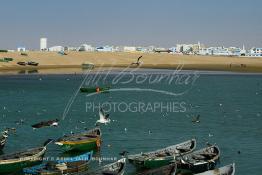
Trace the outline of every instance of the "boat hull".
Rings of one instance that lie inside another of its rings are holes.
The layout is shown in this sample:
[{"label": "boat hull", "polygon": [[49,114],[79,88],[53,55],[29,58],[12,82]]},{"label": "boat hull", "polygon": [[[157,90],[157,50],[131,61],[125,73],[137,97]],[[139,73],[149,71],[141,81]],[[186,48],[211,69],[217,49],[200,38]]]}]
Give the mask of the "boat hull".
[{"label": "boat hull", "polygon": [[144,168],[149,169],[157,168],[171,164],[169,163],[174,160],[174,157],[165,157],[167,158],[159,159],[151,159],[142,161],[136,160],[130,162],[136,166],[136,167],[140,169]]},{"label": "boat hull", "polygon": [[[195,148],[196,144],[196,140],[194,139],[175,145],[171,146],[158,150],[152,152],[144,153],[137,154],[128,156],[128,158],[129,162],[133,164],[139,169],[144,169],[142,168],[149,169],[158,168],[164,166],[171,164],[169,163],[175,161],[175,157],[177,156],[181,156],[185,154],[191,153]],[[187,151],[181,152],[179,153],[178,147],[181,151],[182,149],[180,148],[186,148]]]},{"label": "boat hull", "polygon": [[[23,170],[21,169],[41,164],[42,161],[46,150],[46,147],[42,147],[42,148],[31,149],[26,152],[23,152],[13,154],[9,155],[5,155],[1,156],[0,163],[0,174],[5,174],[15,172],[19,172]],[[23,153],[24,156],[20,157],[17,158],[17,157],[13,155],[18,155],[22,153]],[[26,156],[34,151],[35,153],[29,156]],[[10,156],[10,159],[7,158]]]},{"label": "boat hull", "polygon": [[219,168],[213,170],[207,171],[206,172],[197,174],[198,175],[234,175],[235,173],[235,165],[234,163],[230,165],[229,165]]},{"label": "boat hull", "polygon": [[91,140],[85,143],[62,143],[62,145],[58,143],[62,149],[62,150],[66,152],[75,151],[80,152],[87,151],[96,150],[98,148],[97,143],[97,139],[93,139],[95,140]]},{"label": "boat hull", "polygon": [[97,88],[83,88],[85,87],[81,88],[80,87],[80,91],[83,93],[108,93],[110,89],[111,88],[100,88],[98,92]]},{"label": "boat hull", "polygon": [[[74,157],[70,157],[66,159],[55,162],[49,162],[45,163],[35,166],[28,168],[23,169],[24,174],[27,175],[61,175],[65,174],[76,175],[86,174],[88,170],[88,164],[92,158],[93,152],[93,151],[86,153],[79,156]],[[55,168],[60,165],[64,168],[62,169]],[[50,165],[53,163],[53,164],[51,167]]]},{"label": "boat hull", "polygon": [[176,171],[176,164],[174,163],[172,164],[168,164],[170,165],[163,166],[159,168],[150,169],[141,171],[141,172],[136,173],[136,175],[175,175]]},{"label": "boat hull", "polygon": [[43,161],[38,160],[40,161],[31,161],[27,160],[29,161],[24,161],[11,163],[7,164],[0,164],[0,174],[2,174],[14,172],[18,172],[22,171],[23,168],[25,168],[37,165],[41,163]]}]

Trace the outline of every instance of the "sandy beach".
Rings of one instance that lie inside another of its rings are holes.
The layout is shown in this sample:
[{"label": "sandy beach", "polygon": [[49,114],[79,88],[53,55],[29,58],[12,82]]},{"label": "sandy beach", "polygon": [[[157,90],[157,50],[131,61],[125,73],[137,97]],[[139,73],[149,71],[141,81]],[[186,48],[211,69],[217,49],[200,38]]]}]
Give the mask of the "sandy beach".
[{"label": "sandy beach", "polygon": [[[164,53],[159,54],[157,53],[130,53],[116,52],[112,53],[90,52],[68,52],[68,55],[61,55],[55,52],[27,52],[28,56],[24,56],[19,53],[21,52],[10,52],[6,53],[0,53],[0,59],[6,57],[15,59],[10,62],[0,62],[0,73],[6,72],[10,72],[19,70],[23,70],[38,69],[40,73],[56,73],[60,74],[69,72],[74,72],[81,67],[84,62],[91,63],[95,64],[96,68],[102,67],[106,68],[110,67],[119,68],[124,68],[130,66],[131,63],[136,61],[137,58],[142,55],[143,56],[141,60],[143,62],[141,68],[175,69],[179,66],[182,66],[183,70],[204,70],[223,71],[246,72],[262,72],[262,58],[234,57],[201,56],[189,55],[176,55]],[[26,62],[31,61],[37,62],[40,64],[37,66],[21,66],[16,63],[20,61]]]}]

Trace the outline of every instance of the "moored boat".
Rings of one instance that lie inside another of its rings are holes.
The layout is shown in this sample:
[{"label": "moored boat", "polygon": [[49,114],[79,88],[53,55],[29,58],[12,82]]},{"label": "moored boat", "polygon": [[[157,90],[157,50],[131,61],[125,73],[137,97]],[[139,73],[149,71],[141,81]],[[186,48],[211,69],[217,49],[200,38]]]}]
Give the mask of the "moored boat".
[{"label": "moored boat", "polygon": [[128,156],[128,158],[129,162],[133,164],[138,168],[156,168],[170,164],[170,162],[174,160],[176,156],[181,156],[190,153],[195,149],[196,145],[196,140],[194,139],[190,140],[189,140],[182,143],[171,146],[161,149],[151,152],[137,154]]},{"label": "moored boat", "polygon": [[108,93],[110,89],[110,87],[81,87],[80,90],[82,93]]},{"label": "moored boat", "polygon": [[10,173],[20,171],[24,168],[33,166],[41,163],[44,155],[45,154],[47,145],[51,142],[51,140],[47,140],[49,141],[46,141],[43,147],[40,147],[26,150],[26,151],[17,152],[12,154],[4,155],[0,156],[0,174]]},{"label": "moored boat", "polygon": [[220,151],[218,147],[216,146],[209,146],[211,147],[204,148],[200,150],[195,151],[189,154],[187,154],[183,156],[177,157],[176,160],[178,171],[182,171],[186,170],[187,171],[191,171],[193,174],[200,173],[210,170],[213,170],[219,160],[220,155]]},{"label": "moored boat", "polygon": [[98,169],[93,172],[89,172],[87,175],[123,175],[125,171],[126,159],[127,158],[123,158],[119,160],[118,161],[111,164],[106,165],[102,167],[99,169]]},{"label": "moored boat", "polygon": [[0,136],[0,151],[2,151],[6,143],[8,136],[8,131],[7,130],[1,133],[3,134]]},{"label": "moored boat", "polygon": [[37,129],[45,127],[53,126],[57,126],[59,121],[58,119],[54,119],[56,120],[52,120],[44,121],[40,122],[33,125],[31,126],[35,129]]},{"label": "moored boat", "polygon": [[164,166],[163,166],[159,168],[152,169],[146,170],[144,170],[141,172],[136,173],[136,175],[175,175],[177,167],[175,163],[171,163],[171,164]]},{"label": "moored boat", "polygon": [[197,174],[195,175],[234,175],[235,173],[235,165],[234,163],[223,167],[212,170]]},{"label": "moored boat", "polygon": [[70,175],[74,175],[83,174],[87,172],[88,168],[88,164],[90,161],[92,157],[93,153],[93,151],[86,153],[79,156],[67,158],[64,158],[55,162],[46,162],[42,164],[34,166],[30,168],[24,168],[23,171],[25,175]]},{"label": "moored boat", "polygon": [[102,134],[100,129],[99,128],[95,128],[93,129],[83,133],[70,135],[71,136],[65,136],[61,138],[60,138],[54,143],[60,146],[64,151],[87,151],[94,150],[98,148],[100,148],[101,142],[101,136]]}]

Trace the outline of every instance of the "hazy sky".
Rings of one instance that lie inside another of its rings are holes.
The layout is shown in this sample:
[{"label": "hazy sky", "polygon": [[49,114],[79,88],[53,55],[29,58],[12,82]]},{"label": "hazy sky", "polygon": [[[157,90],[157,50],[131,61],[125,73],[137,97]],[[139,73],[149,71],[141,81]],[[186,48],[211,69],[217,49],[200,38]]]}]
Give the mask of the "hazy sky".
[{"label": "hazy sky", "polygon": [[108,44],[109,45],[137,45],[146,46],[151,45],[168,47],[173,46],[178,43],[195,43],[199,41],[210,46],[220,45],[231,46],[242,46],[243,43],[248,47],[256,46],[262,47],[262,0],[41,0],[1,0],[0,9],[0,48],[14,49],[18,46],[23,46],[33,49],[39,49],[39,37],[48,37],[48,46],[59,45],[64,45],[78,46],[82,43],[88,43],[96,46]]}]

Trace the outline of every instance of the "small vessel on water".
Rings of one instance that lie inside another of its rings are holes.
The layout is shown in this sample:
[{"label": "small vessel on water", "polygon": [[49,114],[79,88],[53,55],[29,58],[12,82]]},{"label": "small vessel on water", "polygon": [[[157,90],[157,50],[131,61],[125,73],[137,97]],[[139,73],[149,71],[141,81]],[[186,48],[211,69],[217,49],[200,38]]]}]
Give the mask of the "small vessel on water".
[{"label": "small vessel on water", "polygon": [[4,131],[3,131],[0,137],[0,151],[2,151],[4,147],[8,137],[8,131],[6,130]]},{"label": "small vessel on water", "polygon": [[57,119],[54,120],[44,121],[37,123],[31,126],[35,129],[37,129],[45,127],[54,126],[58,126],[58,124],[59,120]]},{"label": "small vessel on water", "polygon": [[147,169],[153,168],[157,168],[162,166],[169,165],[171,161],[174,161],[176,156],[182,156],[186,154],[190,153],[195,149],[196,145],[196,140],[194,139],[190,140],[189,140],[182,143],[171,146],[161,149],[151,152],[137,154],[128,156],[128,158],[129,162],[133,164],[138,168],[149,168]]},{"label": "small vessel on water", "polygon": [[110,89],[110,87],[81,87],[80,90],[82,93],[108,93]]},{"label": "small vessel on water", "polygon": [[44,146],[36,148],[26,150],[26,151],[17,152],[12,154],[4,155],[0,156],[0,174],[10,173],[14,172],[18,172],[22,170],[24,168],[33,166],[41,163],[42,161],[42,159],[45,153],[47,148],[46,148],[48,144],[52,142],[51,138],[44,143]]},{"label": "small vessel on water", "polygon": [[23,169],[23,173],[26,175],[76,175],[86,173],[88,170],[88,165],[92,157],[93,153],[93,151],[86,153],[79,156],[74,157],[64,158],[55,162],[46,162],[42,164],[34,166],[29,168],[25,168]]},{"label": "small vessel on water", "polygon": [[223,167],[212,170],[211,170],[201,173],[195,175],[234,175],[235,173],[235,165],[234,163]]},{"label": "small vessel on water", "polygon": [[136,173],[136,175],[175,175],[177,167],[178,166],[174,163],[171,163],[171,164],[164,166],[163,166],[159,168],[152,169],[146,170],[144,170],[140,172]]},{"label": "small vessel on water", "polygon": [[89,175],[124,175],[126,163],[126,158],[123,158],[119,160],[118,161],[111,164],[106,165],[102,167],[101,168],[94,171],[95,172],[90,172],[86,174]]},{"label": "small vessel on water", "polygon": [[65,136],[58,139],[55,143],[56,144],[60,146],[63,150],[67,152],[70,151],[87,151],[94,150],[101,147],[101,138],[102,134],[100,128],[95,128],[93,129],[83,133],[70,135],[71,136]]},{"label": "small vessel on water", "polygon": [[218,147],[216,146],[209,146],[211,147],[204,148],[200,150],[198,150],[186,155],[177,157],[176,160],[178,171],[182,171],[183,173],[183,170],[190,171],[194,174],[198,173],[202,173],[209,170],[213,170],[219,160],[220,155],[220,151]]}]

